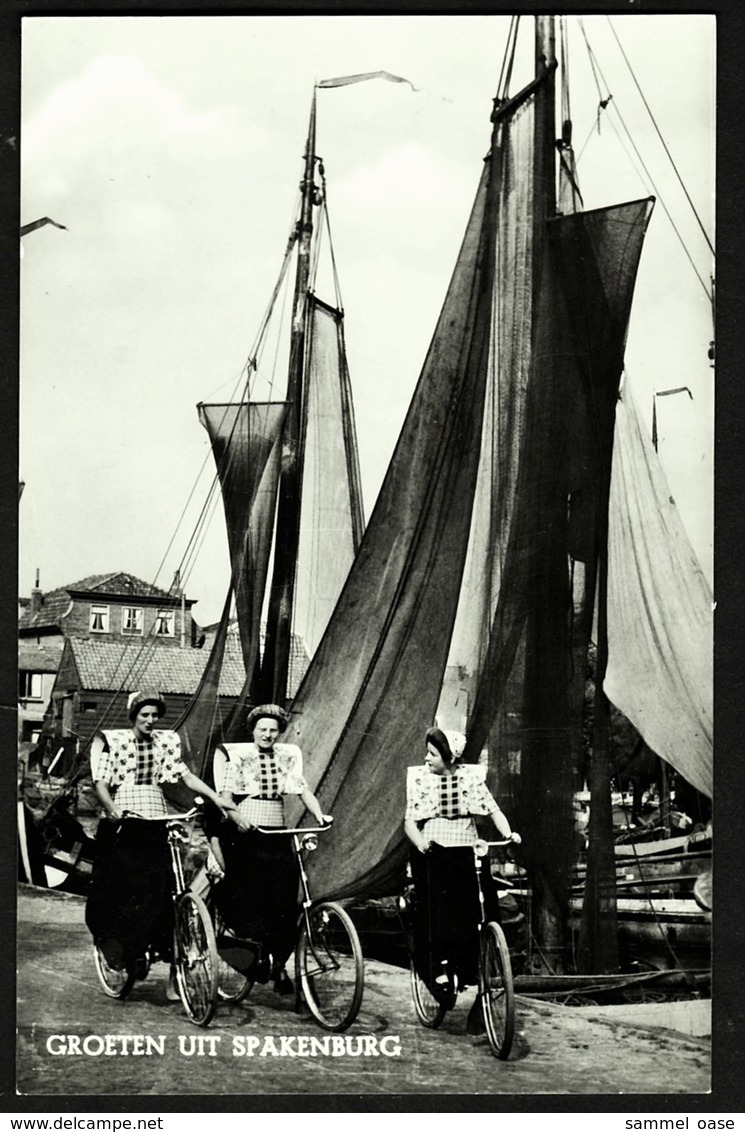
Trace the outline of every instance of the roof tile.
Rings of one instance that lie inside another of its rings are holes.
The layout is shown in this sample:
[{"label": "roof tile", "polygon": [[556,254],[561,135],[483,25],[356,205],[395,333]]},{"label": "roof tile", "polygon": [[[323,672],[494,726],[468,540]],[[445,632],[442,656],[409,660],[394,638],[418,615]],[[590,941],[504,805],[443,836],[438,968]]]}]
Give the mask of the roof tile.
[{"label": "roof tile", "polygon": [[20,640],[18,654],[18,666],[20,670],[52,673],[58,671],[63,648],[63,641],[40,645],[32,641]]},{"label": "roof tile", "polygon": [[[190,695],[196,691],[211,649],[176,648],[155,645],[151,647],[135,641],[117,642],[69,638],[69,643],[79,674],[82,688],[93,691],[133,690],[147,685],[164,693]],[[245,674],[239,650],[226,649],[219,689],[221,695],[238,696],[242,690]]]}]

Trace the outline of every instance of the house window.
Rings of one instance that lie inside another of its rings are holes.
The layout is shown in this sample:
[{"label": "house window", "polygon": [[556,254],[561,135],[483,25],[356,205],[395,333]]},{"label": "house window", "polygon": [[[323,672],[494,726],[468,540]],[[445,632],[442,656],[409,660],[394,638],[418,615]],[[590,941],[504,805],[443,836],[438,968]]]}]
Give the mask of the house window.
[{"label": "house window", "polygon": [[42,700],[42,674],[29,671],[19,671],[19,699]]},{"label": "house window", "polygon": [[90,609],[90,623],[89,627],[91,632],[109,632],[109,605],[91,604]]},{"label": "house window", "polygon": [[122,612],[122,633],[129,635],[142,635],[143,629],[143,609],[136,607],[123,607]]},{"label": "house window", "polygon": [[156,635],[167,636],[171,637],[175,636],[175,611],[171,610],[163,610],[161,609],[157,611],[155,626],[155,631]]}]

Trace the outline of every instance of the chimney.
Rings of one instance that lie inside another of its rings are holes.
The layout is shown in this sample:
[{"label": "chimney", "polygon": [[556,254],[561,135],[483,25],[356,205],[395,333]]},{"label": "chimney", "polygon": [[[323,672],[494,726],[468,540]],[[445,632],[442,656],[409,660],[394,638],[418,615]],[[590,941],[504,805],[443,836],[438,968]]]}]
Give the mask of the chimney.
[{"label": "chimney", "polygon": [[31,615],[34,615],[40,611],[42,604],[42,592],[39,586],[39,570],[37,567],[35,585],[33,589],[32,587],[30,598],[30,609]]}]

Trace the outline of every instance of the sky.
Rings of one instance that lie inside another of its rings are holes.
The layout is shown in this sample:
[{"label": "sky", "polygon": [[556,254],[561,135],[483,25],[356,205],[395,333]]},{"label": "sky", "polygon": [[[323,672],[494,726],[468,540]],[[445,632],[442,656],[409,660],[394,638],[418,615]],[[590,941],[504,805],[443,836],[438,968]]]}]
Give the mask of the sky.
[{"label": "sky", "polygon": [[[22,238],[20,478],[26,483],[20,506],[19,588],[28,595],[38,568],[45,592],[95,573],[126,572],[167,589],[182,559],[214,473],[206,434],[197,418],[196,403],[232,397],[274,285],[292,224],[314,81],[382,69],[405,78],[413,85],[373,82],[318,92],[317,152],[324,158],[334,248],[342,295],[366,509],[370,513],[429,344],[470,209],[490,135],[490,119],[510,18],[502,16],[24,17],[22,24],[22,225],[48,215],[67,229],[46,226]],[[709,298],[714,259],[700,226],[713,244],[716,49],[714,16],[646,15],[583,18],[595,68],[576,20],[570,26],[571,109],[580,181],[587,209],[653,194],[657,199],[642,257],[626,352],[627,383],[649,428],[655,394],[681,386],[691,392],[657,398],[660,459],[702,568],[712,580],[714,372],[706,355],[713,332]],[[218,620],[230,576],[224,521],[219,507],[184,584],[200,625]],[[519,51],[530,59],[532,30],[524,18]]]}]

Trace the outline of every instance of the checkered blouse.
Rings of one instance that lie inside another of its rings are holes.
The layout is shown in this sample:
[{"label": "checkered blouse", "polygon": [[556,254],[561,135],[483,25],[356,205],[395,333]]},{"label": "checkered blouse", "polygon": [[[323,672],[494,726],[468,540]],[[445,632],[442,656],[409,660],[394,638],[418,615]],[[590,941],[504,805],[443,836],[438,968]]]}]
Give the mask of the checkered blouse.
[{"label": "checkered blouse", "polygon": [[121,729],[101,732],[91,751],[91,771],[94,781],[102,781],[108,786],[118,808],[148,819],[165,816],[168,811],[161,785],[176,782],[188,772],[188,768],[181,758],[180,738],[176,732],[161,730],[154,731],[149,738],[138,739],[133,730]]},{"label": "checkered blouse", "polygon": [[424,765],[407,768],[407,801],[406,818],[415,821],[429,839],[445,847],[473,845],[479,836],[472,815],[493,813],[499,806],[485,785],[485,768],[479,765],[463,764],[453,774],[437,775]]}]

